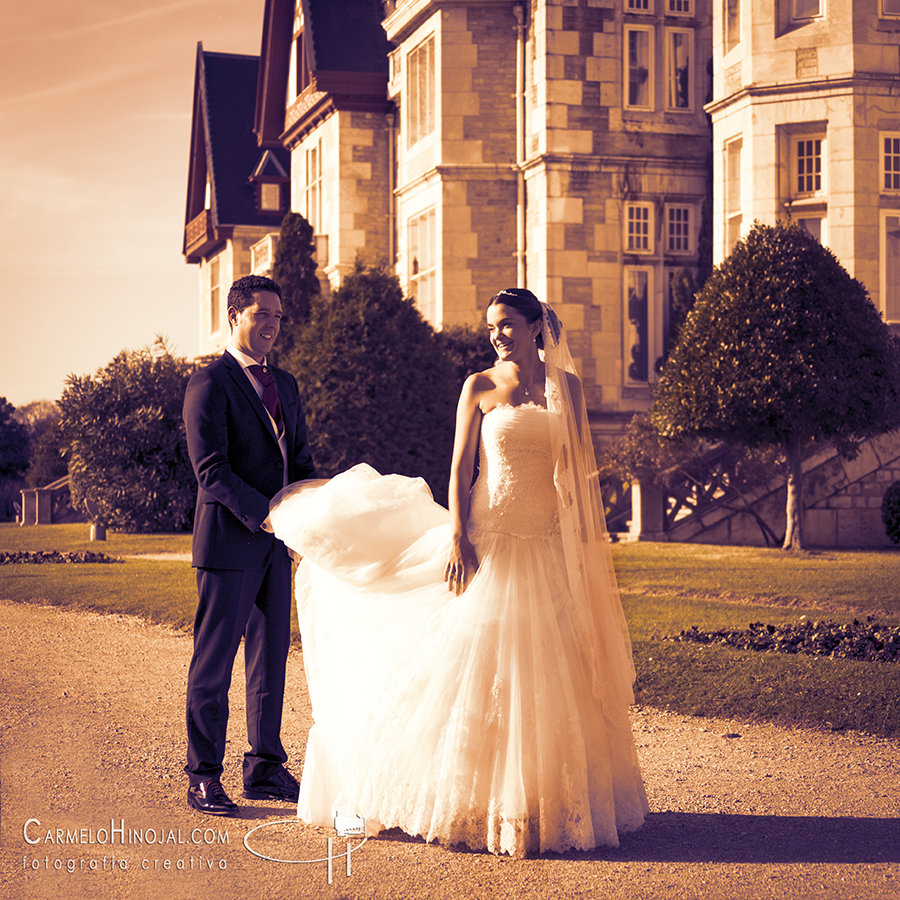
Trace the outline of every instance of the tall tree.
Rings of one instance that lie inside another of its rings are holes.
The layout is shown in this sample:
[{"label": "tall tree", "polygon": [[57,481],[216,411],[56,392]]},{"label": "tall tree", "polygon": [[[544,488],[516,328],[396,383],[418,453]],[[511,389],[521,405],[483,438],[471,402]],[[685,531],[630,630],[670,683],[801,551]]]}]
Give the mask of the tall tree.
[{"label": "tall tree", "polygon": [[28,431],[26,426],[17,420],[15,407],[7,401],[5,397],[0,397],[0,480],[19,479],[28,467]]},{"label": "tall tree", "polygon": [[653,423],[665,438],[697,437],[752,446],[773,445],[782,447],[788,467],[785,548],[802,549],[802,450],[812,442],[830,442],[848,459],[856,455],[863,439],[900,428],[900,341],[892,336],[861,283],[850,277],[833,254],[797,225],[768,226],[757,223],[704,285],[662,372],[651,413]]},{"label": "tall tree", "polygon": [[160,338],[152,348],[122,352],[94,376],[70,376],[58,405],[71,482],[73,508],[82,506],[87,498],[97,507],[105,523],[122,532],[153,532],[190,530],[197,487],[187,450],[182,414],[183,397],[192,368],[187,361],[173,356]]},{"label": "tall tree", "polygon": [[496,352],[490,342],[486,328],[457,325],[445,327],[437,333],[438,342],[451,361],[456,373],[457,394],[461,389],[467,376],[491,367],[497,359]]},{"label": "tall tree", "polygon": [[23,484],[22,477],[28,465],[28,434],[27,427],[17,420],[15,407],[7,401],[5,397],[0,397],[0,519],[9,519],[13,517],[14,507]]},{"label": "tall tree", "polygon": [[289,211],[283,219],[273,265],[273,279],[281,286],[284,317],[280,335],[270,355],[272,364],[279,364],[290,357],[309,316],[312,300],[321,293],[321,286],[316,274],[317,267],[313,228],[303,216]]},{"label": "tall tree", "polygon": [[318,469],[329,477],[359,462],[367,462],[381,472],[424,477],[438,501],[446,502],[454,424],[457,384],[454,370],[429,323],[425,322],[411,300],[404,297],[397,278],[381,267],[365,268],[359,263],[331,297],[315,297],[307,327],[286,364],[296,374],[304,400],[313,456]]},{"label": "tall tree", "polygon": [[29,464],[25,479],[27,487],[33,488],[43,487],[67,474],[67,466],[62,454],[62,435],[59,425],[60,414],[56,403],[48,400],[39,400],[17,408],[16,417],[28,430],[29,442],[28,448]]}]

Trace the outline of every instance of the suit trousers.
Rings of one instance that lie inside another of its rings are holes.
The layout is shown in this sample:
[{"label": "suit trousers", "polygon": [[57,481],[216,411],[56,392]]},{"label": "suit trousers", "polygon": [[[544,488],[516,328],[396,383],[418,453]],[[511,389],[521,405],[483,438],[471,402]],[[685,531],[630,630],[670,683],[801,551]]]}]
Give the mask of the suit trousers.
[{"label": "suit trousers", "polygon": [[267,773],[287,760],[280,736],[286,663],[290,642],[291,562],[283,543],[274,541],[261,566],[248,569],[196,569],[199,601],[194,626],[194,649],[188,674],[187,695],[187,724],[188,744],[186,772],[192,785],[222,777],[229,708],[228,697],[234,661],[242,635],[244,639],[247,731],[250,750],[243,755],[243,786],[265,782]]}]

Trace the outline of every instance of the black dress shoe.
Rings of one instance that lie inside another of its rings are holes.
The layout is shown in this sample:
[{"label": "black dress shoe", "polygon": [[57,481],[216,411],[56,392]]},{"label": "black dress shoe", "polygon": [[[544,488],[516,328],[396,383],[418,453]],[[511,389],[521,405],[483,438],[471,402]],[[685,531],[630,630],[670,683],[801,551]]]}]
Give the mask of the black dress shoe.
[{"label": "black dress shoe", "polygon": [[299,785],[296,779],[282,766],[266,774],[264,781],[259,781],[245,786],[243,793],[243,798],[256,800],[269,799],[297,803],[299,796]]},{"label": "black dress shoe", "polygon": [[239,808],[228,796],[219,781],[206,781],[189,786],[187,796],[188,804],[195,809],[206,814],[227,816],[233,814]]}]

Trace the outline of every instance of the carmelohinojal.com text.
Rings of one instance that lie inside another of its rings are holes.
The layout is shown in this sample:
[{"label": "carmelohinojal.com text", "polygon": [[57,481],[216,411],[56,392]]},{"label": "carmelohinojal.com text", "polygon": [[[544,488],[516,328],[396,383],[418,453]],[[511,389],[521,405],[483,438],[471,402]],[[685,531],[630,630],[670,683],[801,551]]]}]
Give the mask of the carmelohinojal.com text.
[{"label": "carmelohinojal.com text", "polygon": [[146,858],[128,858],[105,851],[103,856],[60,857],[23,855],[23,869],[27,871],[101,872],[125,871],[135,867],[145,871],[171,872],[225,870],[228,862],[223,858],[210,857],[202,852],[215,846],[230,845],[228,830],[198,827],[184,833],[181,828],[137,828],[127,826],[124,819],[111,819],[109,827],[92,828],[47,827],[34,817],[24,823],[22,830],[23,839],[28,845],[46,850],[49,844],[55,849],[79,847],[165,847],[167,851],[174,849],[173,845],[190,850],[187,856]]}]

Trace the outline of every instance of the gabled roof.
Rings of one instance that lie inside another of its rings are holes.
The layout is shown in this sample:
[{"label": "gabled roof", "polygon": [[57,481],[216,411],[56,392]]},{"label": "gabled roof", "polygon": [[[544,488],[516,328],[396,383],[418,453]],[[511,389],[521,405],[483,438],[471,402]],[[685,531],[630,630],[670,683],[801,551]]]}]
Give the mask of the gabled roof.
[{"label": "gabled roof", "polygon": [[260,57],[253,56],[206,52],[200,43],[197,47],[191,144],[185,226],[203,211],[207,177],[210,183],[210,226],[215,229],[240,225],[280,225],[280,218],[258,212],[255,186],[249,180],[254,174],[285,178],[290,172],[290,155],[284,148],[260,149],[253,128]]},{"label": "gabled roof", "polygon": [[289,173],[279,160],[277,152],[267,148],[263,152],[251,176],[252,180],[272,180],[270,181],[282,180],[289,181]]},{"label": "gabled roof", "polygon": [[383,8],[380,0],[302,0],[307,20],[311,23],[312,45],[316,72],[360,72],[388,74],[388,54],[391,48],[381,23],[383,16]]},{"label": "gabled roof", "polygon": [[[391,107],[387,99],[388,57],[391,46],[382,27],[383,9],[381,0],[301,0],[304,25],[304,36],[311,79],[304,118],[321,115],[324,107],[371,110]],[[285,130],[285,99],[293,36],[294,0],[266,0],[255,125],[260,145],[269,147],[282,144],[288,136]],[[297,121],[290,131],[296,131]]]}]

